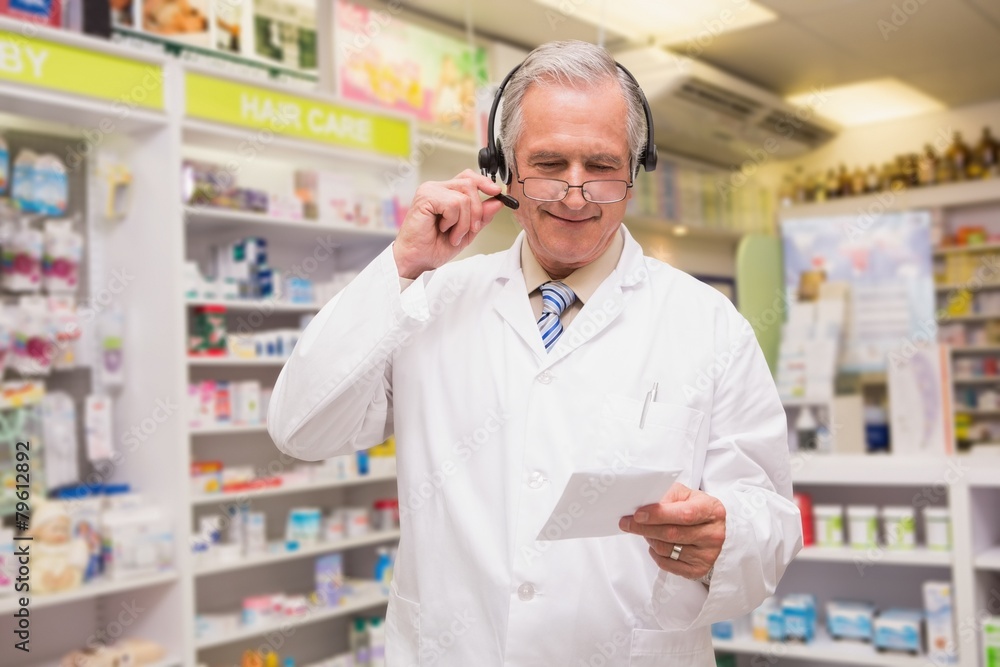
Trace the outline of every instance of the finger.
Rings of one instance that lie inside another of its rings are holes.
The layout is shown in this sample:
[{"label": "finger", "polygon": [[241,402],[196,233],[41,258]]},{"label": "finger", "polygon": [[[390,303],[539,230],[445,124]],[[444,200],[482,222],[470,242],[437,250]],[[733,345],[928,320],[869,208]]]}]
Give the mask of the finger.
[{"label": "finger", "polygon": [[455,196],[445,197],[438,197],[435,208],[435,212],[440,216],[438,222],[438,228],[443,234],[447,234],[447,232],[460,222],[461,214],[461,207],[459,197]]},{"label": "finger", "polygon": [[683,577],[690,580],[696,580],[705,576],[708,572],[708,568],[701,565],[693,565],[680,560],[674,560],[666,556],[662,556],[650,548],[649,553],[659,568],[669,573]]},{"label": "finger", "polygon": [[662,502],[657,504],[640,507],[633,516],[635,521],[642,524],[657,524],[694,525],[716,521],[725,518],[725,510],[721,502],[705,494],[694,494],[688,500],[673,502]]},{"label": "finger", "polygon": [[466,178],[459,178],[449,183],[449,187],[465,195],[469,199],[470,207],[470,228],[472,233],[477,233],[482,225],[482,203],[479,196],[479,190],[471,180]]},{"label": "finger", "polygon": [[494,181],[490,178],[476,171],[470,169],[466,169],[456,176],[456,179],[466,179],[471,181],[479,191],[490,196],[498,194],[502,191],[502,186]]},{"label": "finger", "polygon": [[449,231],[449,240],[453,246],[459,246],[470,230],[471,220],[471,201],[468,196],[458,194],[457,202],[459,213],[458,221]]},{"label": "finger", "polygon": [[707,545],[714,545],[719,542],[720,529],[714,524],[699,524],[695,526],[666,525],[660,524],[653,525],[636,523],[632,521],[622,530],[636,535],[671,543]]},{"label": "finger", "polygon": [[488,199],[482,202],[482,223],[481,228],[484,227],[491,222],[498,212],[505,208],[504,204],[500,201],[495,199]]}]

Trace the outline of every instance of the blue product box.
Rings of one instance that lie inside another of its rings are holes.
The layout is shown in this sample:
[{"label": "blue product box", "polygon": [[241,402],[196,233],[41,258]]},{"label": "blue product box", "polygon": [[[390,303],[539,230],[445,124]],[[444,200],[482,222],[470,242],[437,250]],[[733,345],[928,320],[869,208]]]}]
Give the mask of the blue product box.
[{"label": "blue product box", "polygon": [[877,650],[897,651],[915,653],[919,653],[922,645],[922,638],[921,634],[923,614],[919,611],[900,609],[890,609],[879,615],[874,621],[874,645]]},{"label": "blue product box", "polygon": [[735,634],[733,621],[728,620],[726,621],[722,621],[712,624],[711,629],[711,634],[714,639],[725,640],[729,640],[733,639]]},{"label": "blue product box", "polygon": [[815,638],[817,621],[816,606],[816,597],[810,594],[793,594],[785,597],[782,601],[782,610],[785,638],[789,640],[794,640],[809,643]]},{"label": "blue product box", "polygon": [[839,639],[858,640],[868,642],[872,642],[874,632],[873,625],[875,613],[874,606],[866,602],[832,601],[826,605],[828,631],[832,639]]},{"label": "blue product box", "polygon": [[779,606],[769,610],[767,618],[768,639],[771,641],[780,642],[784,641],[786,637],[785,628],[785,621],[782,609]]}]

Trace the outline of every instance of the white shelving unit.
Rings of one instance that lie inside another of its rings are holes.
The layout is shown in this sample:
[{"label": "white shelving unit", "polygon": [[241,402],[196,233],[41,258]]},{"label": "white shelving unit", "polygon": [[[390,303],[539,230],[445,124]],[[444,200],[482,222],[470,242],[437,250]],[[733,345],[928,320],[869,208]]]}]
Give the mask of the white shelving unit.
[{"label": "white shelving unit", "polygon": [[[778,592],[814,592],[822,598],[839,597],[869,599],[879,605],[922,607],[919,588],[924,580],[950,580],[953,585],[956,625],[965,623],[984,607],[990,587],[996,586],[995,569],[1000,548],[1000,458],[987,455],[961,455],[953,457],[852,456],[827,456],[805,453],[792,456],[793,481],[797,489],[813,493],[814,502],[843,504],[945,506],[951,510],[953,548],[950,553],[921,550],[902,552],[879,548],[865,558],[850,550],[805,549],[789,570]],[[964,224],[986,225],[994,235],[1000,232],[1000,217],[1000,187],[995,179],[904,190],[889,197],[872,195],[784,208],[778,213],[783,220],[856,214],[860,211],[931,210],[933,220],[948,230]],[[837,664],[929,664],[928,659],[884,655],[851,647],[859,655],[847,655],[848,646],[826,640],[810,646],[782,647],[780,665],[819,661]],[[984,276],[984,283],[940,284],[934,287],[938,306],[958,290],[989,291],[1000,289],[1000,282],[993,276]],[[960,632],[958,636],[961,667],[979,667],[978,632]],[[943,262],[965,253],[979,254],[1000,251],[1000,244],[993,243],[971,247],[943,247],[933,250],[933,259]],[[1000,354],[1000,344],[951,347],[952,360]],[[1000,313],[978,312],[960,316],[942,316],[939,322],[978,326],[1000,318]],[[991,389],[1000,379],[955,373],[952,384],[963,389]],[[734,653],[751,652],[770,656],[766,644],[742,640],[729,647]],[[954,411],[978,420],[1000,417],[1000,411],[963,408],[956,399]]]},{"label": "white shelving unit", "polygon": [[[98,580],[72,590],[32,597],[30,609],[35,610],[64,605],[83,600],[87,600],[175,582],[179,579],[177,571],[167,571],[144,576],[140,576],[119,580]],[[8,614],[18,609],[17,596],[13,596],[6,598],[0,599],[0,614]]]},{"label": "white shelving unit", "polygon": [[191,505],[205,505],[216,504],[221,505],[238,500],[250,500],[273,496],[278,496],[294,494],[303,494],[320,490],[329,490],[396,480],[396,475],[377,475],[372,474],[344,480],[315,480],[305,483],[262,488],[230,493],[222,493],[191,495]]},{"label": "white shelving unit", "polygon": [[835,641],[824,635],[819,636],[809,644],[762,642],[747,638],[736,638],[732,640],[714,640],[716,651],[757,656],[758,664],[786,664],[786,660],[798,660],[806,662],[817,662],[875,667],[928,667],[928,657],[893,653],[879,653],[872,646],[856,643]]},{"label": "white shelving unit", "polygon": [[399,540],[400,530],[373,531],[367,535],[330,542],[322,542],[292,551],[284,551],[248,556],[241,560],[230,562],[211,562],[197,565],[194,572],[195,576],[204,576],[221,572],[230,572],[246,568],[250,568],[291,561],[303,558]]},{"label": "white shelving unit", "polygon": [[868,551],[855,549],[847,547],[824,547],[810,546],[805,548],[797,555],[796,560],[801,561],[840,562],[853,563],[870,561],[875,564],[890,565],[935,566],[950,567],[952,563],[952,553],[945,551],[936,551],[923,548],[919,548],[912,550],[899,550],[879,549],[878,559],[873,559]]},{"label": "white shelving unit", "polygon": [[246,311],[265,310],[282,313],[304,313],[317,312],[323,304],[305,304],[276,302],[258,299],[218,300],[200,300],[190,299],[185,302],[189,307],[208,306],[222,306],[232,311]]},{"label": "white shelving unit", "polygon": [[202,638],[197,641],[196,648],[200,651],[206,649],[227,645],[262,636],[272,631],[280,629],[285,632],[311,624],[342,617],[369,610],[386,605],[388,601],[387,596],[373,595],[350,600],[336,607],[326,608],[308,612],[301,616],[282,619],[280,623],[272,623],[257,625],[240,629],[222,636]]}]

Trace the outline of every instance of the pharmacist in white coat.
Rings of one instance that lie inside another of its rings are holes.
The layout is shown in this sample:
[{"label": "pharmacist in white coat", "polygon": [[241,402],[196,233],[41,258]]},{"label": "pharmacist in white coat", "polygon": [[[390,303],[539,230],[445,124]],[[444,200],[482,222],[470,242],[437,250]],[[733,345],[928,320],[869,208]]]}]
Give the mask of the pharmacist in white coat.
[{"label": "pharmacist in white coat", "polygon": [[[770,595],[801,544],[800,519],[791,494],[784,412],[752,329],[721,294],[671,266],[647,257],[621,223],[646,129],[641,106],[606,51],[579,41],[548,44],[532,52],[504,92],[506,109],[500,131],[523,231],[508,251],[447,264],[498,213],[500,187],[474,171],[420,186],[397,239],[319,313],[306,330],[278,379],[269,408],[268,429],[281,451],[312,461],[370,447],[396,433],[402,530],[387,618],[388,667],[714,666],[709,624],[748,613]],[[536,541],[572,472],[593,467],[620,470],[627,466],[683,471],[662,501],[621,519],[621,534],[600,538]],[[658,387],[641,424],[644,401],[655,382]]]}]

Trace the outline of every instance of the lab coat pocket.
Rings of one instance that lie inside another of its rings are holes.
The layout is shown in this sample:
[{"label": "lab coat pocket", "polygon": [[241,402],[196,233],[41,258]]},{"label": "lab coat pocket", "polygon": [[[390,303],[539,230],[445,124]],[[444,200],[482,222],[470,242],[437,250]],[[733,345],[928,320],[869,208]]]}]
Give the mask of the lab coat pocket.
[{"label": "lab coat pocket", "polygon": [[665,631],[645,629],[633,629],[629,663],[630,667],[660,667],[667,665],[674,667],[714,667],[716,663],[710,634],[707,630],[697,631]]},{"label": "lab coat pocket", "polygon": [[704,417],[703,412],[679,404],[651,401],[646,408],[645,420],[643,416],[644,400],[615,394],[606,394],[602,418],[602,447],[604,451],[602,458],[624,462],[627,466],[664,470],[676,469],[683,471],[678,481],[691,487],[691,473],[694,461],[695,445]]},{"label": "lab coat pocket", "polygon": [[400,596],[393,585],[390,591],[386,622],[386,667],[419,667],[420,619],[420,605]]}]

